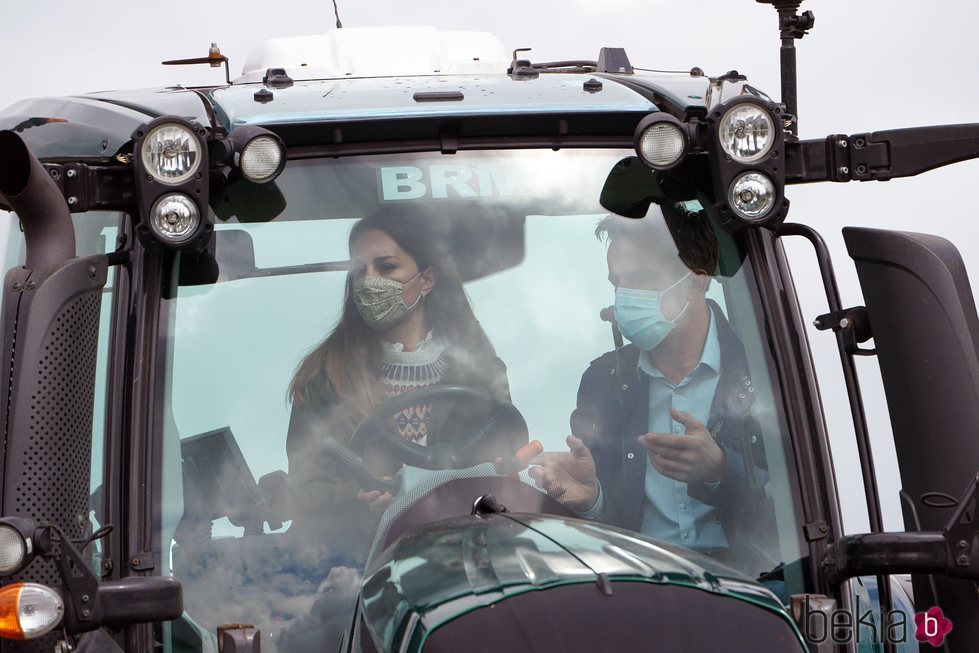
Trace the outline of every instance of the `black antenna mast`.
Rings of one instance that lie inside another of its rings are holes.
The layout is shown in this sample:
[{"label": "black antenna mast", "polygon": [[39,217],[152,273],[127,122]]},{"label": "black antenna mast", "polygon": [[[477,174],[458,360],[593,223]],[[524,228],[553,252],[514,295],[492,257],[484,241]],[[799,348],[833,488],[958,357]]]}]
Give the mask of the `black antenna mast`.
[{"label": "black antenna mast", "polygon": [[796,136],[798,135],[797,86],[796,54],[794,41],[805,36],[814,25],[814,16],[811,10],[798,15],[797,11],[801,4],[802,0],[755,0],[760,3],[773,5],[778,12],[781,41],[780,55],[781,69],[781,100],[785,107],[785,111],[793,117],[792,124],[787,126],[787,130]]},{"label": "black antenna mast", "polygon": [[339,17],[337,4],[337,0],[333,0],[334,10],[335,10],[336,22],[336,26],[338,29],[342,28],[342,25]]}]

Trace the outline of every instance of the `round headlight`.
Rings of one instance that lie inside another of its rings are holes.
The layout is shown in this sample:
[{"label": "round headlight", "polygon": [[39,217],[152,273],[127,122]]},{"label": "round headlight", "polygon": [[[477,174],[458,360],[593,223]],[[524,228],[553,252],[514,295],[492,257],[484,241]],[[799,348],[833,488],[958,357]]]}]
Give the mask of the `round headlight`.
[{"label": "round headlight", "polygon": [[17,529],[7,524],[0,524],[0,576],[7,576],[15,573],[22,568],[30,552],[29,540],[25,539]]},{"label": "round headlight", "polygon": [[192,177],[201,167],[202,155],[200,143],[196,135],[189,127],[175,123],[164,123],[156,126],[147,133],[141,144],[141,156],[143,165],[147,172],[158,182],[169,185],[180,184]]},{"label": "round headlight", "polygon": [[760,160],[770,152],[775,140],[775,123],[770,113],[755,104],[747,103],[740,103],[728,109],[721,119],[718,133],[722,149],[735,160],[741,163],[749,163]]},{"label": "round headlight", "polygon": [[43,585],[32,583],[18,583],[0,588],[0,637],[20,640],[37,638],[51,631],[61,622],[64,612],[64,606],[61,597],[53,590]]},{"label": "round headlight", "polygon": [[269,135],[255,137],[245,145],[240,155],[239,165],[242,173],[248,180],[258,183],[270,180],[276,176],[283,163],[284,155],[280,141],[274,137]]},{"label": "round headlight", "polygon": [[639,154],[647,164],[654,168],[669,168],[679,161],[685,152],[687,139],[685,134],[680,126],[671,122],[662,121],[653,123],[641,132],[637,149]]},{"label": "round headlight", "polygon": [[170,193],[160,197],[154,204],[149,214],[149,225],[155,236],[164,243],[179,244],[192,238],[200,223],[200,213],[195,202],[186,195],[178,193]]},{"label": "round headlight", "polygon": [[728,195],[729,204],[740,217],[750,220],[758,220],[764,218],[771,210],[774,205],[776,197],[776,192],[774,184],[770,178],[763,174],[755,172],[748,172],[737,177],[731,185]]}]

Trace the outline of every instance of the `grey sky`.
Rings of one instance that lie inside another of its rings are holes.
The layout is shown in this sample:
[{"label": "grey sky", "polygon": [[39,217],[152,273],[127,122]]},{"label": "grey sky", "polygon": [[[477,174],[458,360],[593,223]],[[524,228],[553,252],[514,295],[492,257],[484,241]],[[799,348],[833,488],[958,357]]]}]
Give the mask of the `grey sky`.
[{"label": "grey sky", "polygon": [[[291,0],[206,3],[172,0],[166,3],[51,0],[45,3],[6,2],[0,20],[0,108],[30,96],[59,95],[104,89],[221,82],[220,73],[205,67],[164,68],[160,60],[204,55],[214,40],[232,60],[232,74],[237,75],[251,45],[266,38],[322,32],[334,27],[333,6],[329,0],[314,3]],[[964,0],[928,4],[862,0],[858,2],[810,2],[802,7],[816,12],[816,28],[798,44],[801,136],[806,138],[917,125],[976,121],[979,89],[975,82],[979,4]],[[344,26],[428,24],[444,29],[472,29],[496,32],[507,48],[533,47],[532,59],[594,58],[601,46],[625,46],[633,63],[647,68],[682,69],[699,66],[713,76],[735,68],[776,98],[779,94],[776,16],[773,8],[748,0],[607,0],[536,3],[503,0],[492,3],[439,0],[394,1],[338,0]],[[979,278],[979,211],[962,200],[974,186],[979,167],[975,160],[909,180],[790,189],[790,219],[809,223],[821,231],[833,250],[845,304],[862,303],[855,275],[843,247],[839,229],[845,225],[864,225],[936,233],[957,243],[973,278]],[[811,333],[819,372],[849,528],[864,528],[866,523],[849,418],[832,335]],[[862,380],[877,457],[888,526],[900,529],[896,468],[890,448],[887,415],[874,361],[861,361]],[[805,311],[810,317],[826,310],[809,246],[794,242],[788,246]]]}]

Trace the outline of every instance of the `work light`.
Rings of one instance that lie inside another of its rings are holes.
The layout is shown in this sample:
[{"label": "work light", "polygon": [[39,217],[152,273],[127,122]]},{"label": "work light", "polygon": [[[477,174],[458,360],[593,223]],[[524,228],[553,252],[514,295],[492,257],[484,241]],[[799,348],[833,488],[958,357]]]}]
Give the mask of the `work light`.
[{"label": "work light", "polygon": [[0,577],[10,576],[24,569],[31,561],[35,552],[34,537],[36,526],[34,522],[28,519],[13,517],[0,518]]},{"label": "work light", "polygon": [[234,146],[234,160],[245,179],[255,183],[267,183],[272,181],[281,173],[286,161],[285,148],[281,139],[274,133],[264,128],[253,125],[243,125],[232,130],[229,137]]},{"label": "work light", "polygon": [[657,170],[664,170],[672,168],[679,164],[686,153],[688,144],[688,137],[681,123],[671,115],[663,113],[654,113],[642,119],[637,126],[635,133],[635,145],[637,153],[643,162],[650,167]]}]

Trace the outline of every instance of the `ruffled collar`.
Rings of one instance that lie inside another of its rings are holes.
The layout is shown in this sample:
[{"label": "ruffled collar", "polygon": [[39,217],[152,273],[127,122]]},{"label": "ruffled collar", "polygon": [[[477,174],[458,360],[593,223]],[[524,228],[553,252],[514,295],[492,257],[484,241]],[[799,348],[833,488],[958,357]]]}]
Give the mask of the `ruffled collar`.
[{"label": "ruffled collar", "polygon": [[382,363],[386,364],[407,365],[427,365],[437,360],[445,350],[445,346],[441,339],[435,338],[433,331],[429,331],[425,338],[419,342],[413,351],[405,351],[403,343],[382,342]]}]

